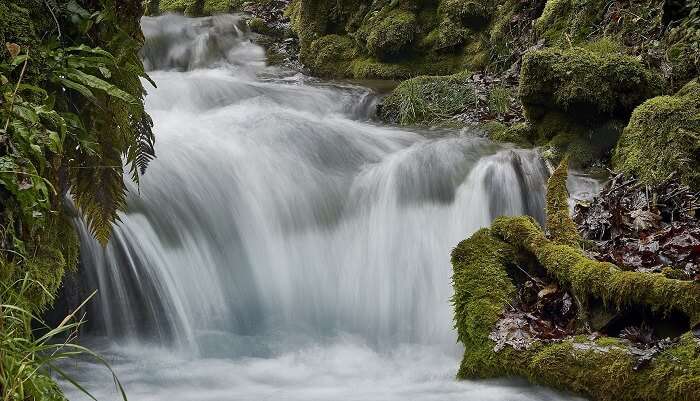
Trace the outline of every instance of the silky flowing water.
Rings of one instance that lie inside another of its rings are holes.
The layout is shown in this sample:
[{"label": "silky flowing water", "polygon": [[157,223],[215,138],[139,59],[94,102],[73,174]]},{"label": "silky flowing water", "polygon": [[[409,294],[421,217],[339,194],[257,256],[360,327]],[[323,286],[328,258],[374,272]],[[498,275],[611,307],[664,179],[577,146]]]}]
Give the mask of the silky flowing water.
[{"label": "silky flowing water", "polygon": [[[376,98],[370,90],[358,86],[314,80],[300,74],[265,66],[264,51],[253,43],[239,17],[233,15],[194,19],[169,15],[142,20],[147,42],[142,56],[158,89],[150,88],[145,104],[155,123],[157,156],[138,188],[131,188],[128,210],[105,250],[81,230],[84,290],[99,289],[82,342],[101,352],[114,368],[132,401],[274,400],[323,401],[350,400],[430,400],[517,401],[570,400],[574,398],[517,381],[461,382],[454,379],[463,349],[457,343],[451,314],[450,251],[457,243],[501,214],[530,214],[542,221],[544,188],[548,171],[536,152],[496,145],[470,132],[396,129],[370,122]],[[67,366],[100,401],[120,399],[107,371],[98,364],[85,361]],[[88,399],[69,385],[64,384],[70,400]],[[572,179],[572,185],[589,190],[589,181]]]}]

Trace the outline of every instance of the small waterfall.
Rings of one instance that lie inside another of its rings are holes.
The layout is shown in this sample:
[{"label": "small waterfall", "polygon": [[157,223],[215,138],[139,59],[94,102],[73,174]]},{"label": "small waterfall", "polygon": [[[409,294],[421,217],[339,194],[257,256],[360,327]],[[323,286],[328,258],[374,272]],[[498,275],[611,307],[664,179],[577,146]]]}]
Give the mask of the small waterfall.
[{"label": "small waterfall", "polygon": [[[208,373],[194,384],[162,365],[173,356],[153,356],[153,349],[136,348],[118,360],[143,360],[148,369],[169,370],[157,379],[171,384],[155,385],[139,376],[145,367],[130,362],[121,367],[138,399],[253,399],[281,392],[291,399],[394,399],[381,391],[358,398],[342,396],[343,392],[297,393],[285,383],[316,383],[318,376],[275,377],[275,384],[261,384],[255,373],[279,369],[300,373],[326,371],[340,378],[359,377],[358,388],[366,388],[369,376],[389,380],[372,386],[402,387],[407,383],[451,383],[459,353],[452,325],[449,252],[457,243],[499,215],[527,213],[542,221],[547,169],[535,151],[508,148],[463,132],[437,136],[368,123],[373,95],[366,89],[346,84],[330,85],[264,67],[263,50],[251,43],[239,16],[222,16],[199,19],[170,15],[142,20],[147,42],[142,55],[158,87],[147,96],[147,108],[155,122],[158,155],[138,188],[130,188],[129,209],[104,250],[82,229],[82,264],[88,287],[100,289],[91,317],[93,335],[105,335],[109,344],[147,343],[195,358],[188,366]],[[482,399],[530,400],[523,390],[453,383],[443,385],[446,399],[455,399],[465,392]],[[215,363],[201,358],[231,358],[230,377]],[[186,385],[212,387],[209,393],[173,391]],[[215,392],[225,382],[235,382],[238,390]],[[409,399],[435,399],[409,389]],[[379,371],[387,367],[401,373],[392,379]],[[249,396],[234,397],[236,391],[248,391]],[[410,364],[424,362],[423,370]],[[540,400],[544,393],[531,390]],[[392,357],[371,356],[388,352]]]}]

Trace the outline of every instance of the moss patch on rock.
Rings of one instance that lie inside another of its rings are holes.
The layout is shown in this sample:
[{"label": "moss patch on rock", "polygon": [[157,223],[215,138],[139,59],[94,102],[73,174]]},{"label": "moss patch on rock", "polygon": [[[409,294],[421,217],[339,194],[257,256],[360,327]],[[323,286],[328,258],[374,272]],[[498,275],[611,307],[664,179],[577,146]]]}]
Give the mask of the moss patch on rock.
[{"label": "moss patch on rock", "polygon": [[684,183],[696,189],[700,189],[700,83],[696,80],[687,85],[674,96],[663,96],[650,99],[635,110],[628,125],[624,130],[614,154],[614,164],[616,169],[636,175],[642,182],[653,185],[661,182],[673,174],[677,174]]},{"label": "moss patch on rock", "polygon": [[451,20],[460,22],[466,27],[476,29],[483,28],[493,16],[496,6],[495,2],[488,0],[441,0],[437,12],[448,16]]},{"label": "moss patch on rock", "polygon": [[308,49],[303,49],[300,56],[306,65],[311,68],[318,74],[322,76],[344,76],[348,74],[350,69],[350,64],[355,57],[356,53],[353,40],[349,36],[331,35],[326,35],[312,42]]},{"label": "moss patch on rock", "polygon": [[242,2],[237,0],[162,0],[158,1],[149,1],[147,5],[146,15],[154,15],[167,12],[182,13],[189,16],[200,16],[226,13],[231,11]]},{"label": "moss patch on rock", "polygon": [[57,292],[62,282],[63,276],[66,271],[75,271],[77,268],[79,248],[79,241],[75,230],[70,222],[65,217],[57,216],[52,218],[40,239],[28,244],[27,254],[32,256],[20,261],[9,261],[0,256],[0,281],[9,283],[22,281],[25,277],[29,280],[27,289],[24,296],[27,303],[26,307],[35,312],[42,312],[53,304],[53,297]]},{"label": "moss patch on rock", "polygon": [[578,48],[567,50],[551,49],[529,52],[524,56],[520,83],[520,97],[530,117],[534,120],[539,119],[543,114],[552,109],[592,118],[615,115],[629,115],[634,108],[645,100],[661,93],[662,83],[660,77],[647,69],[636,58],[620,55],[603,55]]},{"label": "moss patch on rock", "polygon": [[[547,147],[545,155],[557,162],[566,154],[571,155],[572,165],[579,167],[585,167],[602,158],[613,148],[628,117],[637,105],[661,92],[662,82],[660,77],[643,66],[637,59],[615,53],[607,53],[579,48],[567,49],[547,49],[529,52],[524,56],[520,78],[519,95],[525,109],[525,114],[537,133],[536,143]],[[599,48],[606,48],[610,46],[601,44]]]},{"label": "moss patch on rock", "polygon": [[389,60],[400,56],[411,45],[415,38],[416,32],[416,16],[411,12],[399,9],[394,9],[383,15],[379,14],[376,18],[369,18],[366,23],[362,26],[358,32],[357,38],[366,38],[365,47],[371,54],[381,60]]},{"label": "moss patch on rock", "polygon": [[540,37],[544,38],[551,44],[564,45],[577,44],[590,38],[597,26],[602,20],[605,13],[605,1],[601,0],[548,0],[542,14],[535,22],[535,30]]},{"label": "moss patch on rock", "polygon": [[[511,54],[506,55],[502,49],[515,49],[512,44],[519,41],[515,28],[529,26],[526,20],[513,22],[516,13],[532,7],[517,0],[508,0],[501,5],[489,0],[465,1],[443,0],[439,2],[427,2],[411,0],[396,1],[368,0],[346,0],[339,2],[329,2],[325,0],[293,0],[286,12],[293,21],[293,29],[299,37],[303,54],[315,41],[328,34],[353,37],[356,54],[355,67],[348,70],[341,70],[335,77],[363,78],[367,76],[407,79],[419,75],[449,75],[467,68],[484,68],[492,65],[502,69],[508,67],[515,57]],[[318,66],[301,58],[314,74]],[[411,67],[419,63],[419,68]]]},{"label": "moss patch on rock", "polygon": [[497,122],[495,123],[487,123],[482,126],[488,137],[490,139],[497,142],[503,142],[512,143],[524,147],[531,147],[534,142],[534,129],[529,123],[521,123],[515,124],[509,127]]}]

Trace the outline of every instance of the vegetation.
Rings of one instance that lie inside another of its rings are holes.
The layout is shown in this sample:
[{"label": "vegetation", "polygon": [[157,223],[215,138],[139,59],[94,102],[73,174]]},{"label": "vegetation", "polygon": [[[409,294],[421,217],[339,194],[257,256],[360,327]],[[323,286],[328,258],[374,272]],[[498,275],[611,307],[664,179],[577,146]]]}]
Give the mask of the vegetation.
[{"label": "vegetation", "polygon": [[635,110],[617,145],[614,157],[614,165],[620,170],[636,175],[646,184],[655,185],[666,179],[672,174],[677,174],[682,181],[696,190],[700,188],[700,116],[700,84],[696,79],[673,96],[663,96],[654,98],[646,102]]},{"label": "vegetation", "polygon": [[34,305],[30,300],[37,295],[28,294],[39,288],[47,299],[53,299],[53,293],[44,288],[41,283],[30,279],[28,273],[23,279],[16,282],[0,281],[0,397],[3,401],[22,400],[40,400],[65,401],[62,393],[57,384],[50,379],[50,372],[54,372],[90,397],[95,398],[70,376],[60,365],[61,361],[78,357],[90,357],[102,364],[110,371],[122,398],[126,401],[126,396],[118,379],[106,361],[89,349],[74,343],[78,330],[84,321],[76,314],[88,302],[89,298],[72,313],[67,316],[55,327],[50,327],[37,315],[32,312]]},{"label": "vegetation", "polygon": [[569,194],[566,185],[569,164],[567,156],[554,171],[548,181],[546,200],[546,224],[549,236],[560,243],[574,247],[578,246],[581,242],[581,238],[574,223],[569,216],[569,211],[568,204]]},{"label": "vegetation", "polygon": [[618,115],[627,116],[637,105],[661,92],[661,79],[647,69],[636,59],[628,56],[613,55],[602,55],[579,48],[569,50],[551,49],[529,52],[523,58],[520,78],[519,95],[525,107],[528,118],[533,121],[540,120],[549,110],[575,114],[581,118],[597,119],[601,117]]},{"label": "vegetation", "polygon": [[243,1],[231,0],[147,0],[146,15],[154,15],[169,12],[183,13],[190,16],[196,16],[209,15],[221,13],[225,13],[231,11],[242,3]]},{"label": "vegetation", "polygon": [[[567,166],[587,167],[612,161],[614,167],[639,179],[639,184],[655,185],[674,175],[695,191],[700,187],[700,9],[694,2],[647,0],[629,2],[593,0],[476,1],[292,0],[285,12],[300,48],[299,60],[315,75],[336,78],[404,79],[384,101],[377,113],[386,121],[406,125],[460,125],[475,123],[493,140],[540,147],[546,160],[559,164],[548,183],[546,230],[529,217],[502,217],[459,244],[452,253],[455,319],[459,338],[466,350],[457,376],[463,378],[519,375],[539,383],[583,393],[597,400],[700,400],[700,345],[690,329],[700,323],[700,286],[666,274],[625,270],[613,264],[589,258],[576,226],[568,215]],[[22,388],[0,375],[0,385],[29,399],[61,397],[44,372],[53,362],[40,359],[47,343],[26,326],[32,316],[50,304],[64,271],[76,265],[77,239],[61,205],[70,193],[96,237],[104,243],[125,201],[123,170],[127,167],[136,183],[153,154],[152,124],[143,109],[141,77],[147,78],[136,54],[142,40],[137,24],[142,2],[105,0],[55,1],[49,16],[23,0],[0,5],[0,41],[8,44],[0,66],[0,166],[2,191],[0,282],[10,284],[3,306],[25,329],[0,330],[15,356],[6,361],[26,360],[31,372]],[[555,326],[545,337],[528,331],[526,344],[508,343],[509,324],[523,312],[522,292],[533,276],[571,297],[576,316],[564,327]],[[659,319],[679,315],[685,326],[672,342],[646,347],[613,333],[598,333],[598,315],[619,315],[632,308]],[[145,0],[148,14],[175,12],[196,16],[225,12],[242,7],[238,0]],[[279,40],[289,33],[258,15],[247,22],[252,31]],[[17,369],[14,361],[2,370]]]},{"label": "vegetation", "polygon": [[445,77],[439,77],[423,76],[403,81],[384,102],[379,112],[383,119],[403,124],[419,124],[435,122],[456,114],[464,109],[471,102],[475,102],[476,98],[474,89],[468,80],[469,73],[466,72]]},{"label": "vegetation", "polygon": [[[697,385],[700,381],[700,345],[692,333],[686,332],[676,341],[656,351],[648,363],[642,364],[629,341],[611,337],[596,337],[585,335],[568,335],[555,340],[534,338],[518,349],[514,346],[499,347],[494,335],[500,322],[507,319],[507,313],[517,313],[519,291],[523,291],[518,274],[526,268],[532,276],[543,269],[572,294],[579,308],[580,327],[586,328],[591,306],[599,299],[608,310],[619,311],[633,304],[637,310],[643,306],[666,313],[677,310],[689,317],[690,327],[700,322],[700,290],[695,283],[670,279],[658,274],[620,271],[615,265],[589,260],[582,252],[557,226],[566,218],[559,214],[567,209],[553,203],[567,199],[562,195],[565,167],[562,163],[549,183],[548,208],[548,228],[551,239],[547,238],[534,220],[528,217],[501,217],[496,220],[491,229],[483,229],[458,245],[452,253],[455,318],[459,339],[466,347],[458,376],[462,378],[510,376],[515,375],[526,377],[534,382],[583,393],[597,400],[696,400],[700,395]],[[524,328],[512,334],[516,338],[526,338],[531,334]]]},{"label": "vegetation", "polygon": [[5,399],[62,399],[59,390],[47,375],[48,367],[63,376],[55,361],[91,352],[74,344],[54,344],[55,339],[76,329],[80,322],[71,323],[72,315],[56,329],[42,328],[47,333],[39,334],[31,329],[31,324],[41,325],[40,315],[52,302],[65,271],[77,267],[78,240],[69,218],[67,198],[71,197],[94,236],[104,244],[109,240],[112,226],[125,206],[126,192],[124,173],[127,168],[132,180],[138,183],[150,160],[154,157],[152,123],[143,106],[144,89],[140,78],[148,78],[137,54],[144,40],[138,23],[143,11],[141,1],[88,0],[47,2],[40,7],[30,0],[0,3],[0,36],[3,46],[0,62],[0,218],[0,290],[0,334],[2,342],[0,364],[0,392]]}]

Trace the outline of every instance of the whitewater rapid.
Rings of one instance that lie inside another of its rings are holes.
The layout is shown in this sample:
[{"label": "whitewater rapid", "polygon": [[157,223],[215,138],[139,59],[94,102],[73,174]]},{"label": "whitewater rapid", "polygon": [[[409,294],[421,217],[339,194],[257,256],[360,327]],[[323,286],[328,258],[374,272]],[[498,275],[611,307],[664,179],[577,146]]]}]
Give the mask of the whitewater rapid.
[{"label": "whitewater rapid", "polygon": [[[530,214],[542,220],[544,186],[549,172],[536,152],[494,144],[468,131],[422,131],[386,127],[370,122],[376,96],[368,89],[348,84],[322,82],[291,72],[265,66],[264,50],[254,44],[238,15],[191,19],[170,15],[142,20],[147,41],[143,59],[158,87],[150,89],[145,104],[155,123],[157,157],[137,188],[131,187],[128,209],[105,250],[81,228],[84,286],[100,290],[91,310],[89,332],[82,340],[107,356],[132,400],[174,401],[225,400],[416,400],[530,401],[574,399],[518,381],[460,382],[453,379],[462,353],[452,323],[449,251],[460,241],[501,214]],[[86,360],[70,368],[101,401],[119,399],[107,372]],[[66,385],[70,400],[88,399]]]}]

